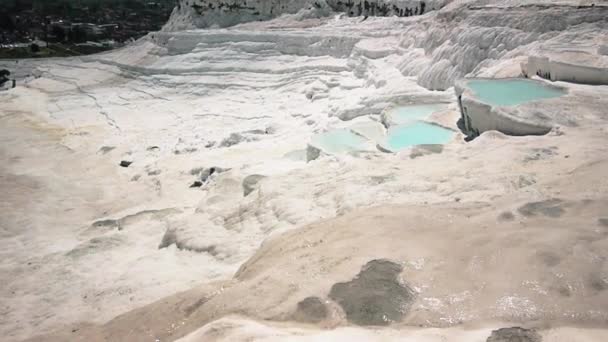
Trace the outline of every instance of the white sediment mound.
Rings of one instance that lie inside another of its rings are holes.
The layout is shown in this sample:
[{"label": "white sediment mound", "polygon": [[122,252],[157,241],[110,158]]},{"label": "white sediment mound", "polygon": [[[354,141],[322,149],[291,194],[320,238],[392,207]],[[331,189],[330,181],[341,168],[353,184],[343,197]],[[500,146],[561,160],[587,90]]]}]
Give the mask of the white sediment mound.
[{"label": "white sediment mound", "polygon": [[[382,112],[396,105],[445,104],[444,108],[424,120],[456,130],[461,113],[453,87],[461,77],[521,77],[521,64],[545,49],[564,51],[577,42],[591,42],[608,34],[608,9],[598,0],[593,7],[576,1],[427,1],[424,14],[401,16],[375,12],[384,5],[419,7],[420,1],[375,1],[374,13],[336,13],[331,1],[246,1],[210,1],[183,0],[162,32],[156,32],[120,50],[80,58],[0,62],[0,67],[31,78],[0,94],[0,192],[0,282],[0,330],[5,341],[16,341],[42,334],[33,340],[185,341],[295,339],[426,340],[483,341],[498,328],[520,326],[550,342],[583,335],[587,341],[605,341],[608,300],[608,194],[606,153],[608,86],[555,82],[567,92],[549,102],[531,101],[512,115],[548,125],[547,135],[514,137],[489,130],[467,144],[460,132],[445,146],[421,146],[390,155],[373,148],[355,153],[325,155],[306,163],[306,147],[315,135],[343,128],[372,140],[383,138]],[[584,50],[598,61],[606,57],[603,48]],[[381,330],[368,328],[366,323],[391,325]]]}]

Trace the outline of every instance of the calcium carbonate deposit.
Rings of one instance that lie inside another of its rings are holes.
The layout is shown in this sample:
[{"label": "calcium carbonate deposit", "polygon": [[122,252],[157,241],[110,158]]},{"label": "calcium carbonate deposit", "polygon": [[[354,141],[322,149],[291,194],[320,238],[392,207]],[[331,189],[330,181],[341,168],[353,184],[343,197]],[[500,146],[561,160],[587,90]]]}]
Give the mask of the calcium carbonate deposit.
[{"label": "calcium carbonate deposit", "polygon": [[60,59],[0,60],[0,67],[17,75],[17,88],[0,91],[0,328],[3,341],[502,341],[608,341],[608,81],[602,78],[608,67],[608,1],[564,0],[353,0],[181,0],[165,27],[123,48],[97,55]]}]

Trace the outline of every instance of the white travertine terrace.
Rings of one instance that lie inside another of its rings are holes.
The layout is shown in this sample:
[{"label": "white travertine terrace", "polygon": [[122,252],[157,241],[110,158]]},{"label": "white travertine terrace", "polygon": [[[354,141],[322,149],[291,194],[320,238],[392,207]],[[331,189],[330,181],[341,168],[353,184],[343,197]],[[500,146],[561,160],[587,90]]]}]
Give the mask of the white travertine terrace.
[{"label": "white travertine terrace", "polygon": [[[361,134],[377,134],[366,124],[381,122],[381,113],[393,105],[445,103],[446,109],[432,114],[427,120],[457,131],[459,78],[522,78],[522,66],[532,55],[553,58],[570,49],[585,50],[595,62],[605,59],[605,47],[582,48],[608,36],[606,1],[580,1],[466,0],[445,2],[444,6],[417,16],[352,16],[309,2],[281,1],[287,8],[258,22],[249,9],[234,8],[232,13],[178,8],[165,28],[117,51],[68,59],[0,61],[0,66],[19,76],[16,88],[0,92],[0,326],[3,341],[234,341],[245,340],[462,341],[485,342],[495,329],[518,326],[546,341],[606,341],[608,312],[608,137],[608,86],[531,79],[565,89],[565,95],[501,110],[513,117],[547,127],[546,135],[511,136],[489,129],[467,144],[462,133],[443,146],[420,146],[392,154],[374,150],[358,154],[328,155],[306,163],[306,146],[316,134],[355,125]],[[270,10],[278,1],[246,1]]]}]

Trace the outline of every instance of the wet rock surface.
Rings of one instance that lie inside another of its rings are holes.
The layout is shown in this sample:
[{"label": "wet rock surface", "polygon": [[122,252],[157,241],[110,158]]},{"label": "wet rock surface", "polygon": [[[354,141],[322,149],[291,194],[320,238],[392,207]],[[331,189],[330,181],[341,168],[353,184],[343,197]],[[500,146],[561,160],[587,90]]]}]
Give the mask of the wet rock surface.
[{"label": "wet rock surface", "polygon": [[400,283],[398,277],[402,270],[400,265],[389,260],[379,259],[368,262],[354,279],[348,282],[334,284],[331,289],[329,297],[341,306],[350,322],[360,325],[387,325],[393,322],[400,321],[407,313],[414,300],[414,293],[408,286]]},{"label": "wet rock surface", "polygon": [[542,342],[542,337],[535,331],[522,328],[518,327],[512,327],[508,328],[503,328],[496,330],[492,331],[491,336],[485,342]]}]

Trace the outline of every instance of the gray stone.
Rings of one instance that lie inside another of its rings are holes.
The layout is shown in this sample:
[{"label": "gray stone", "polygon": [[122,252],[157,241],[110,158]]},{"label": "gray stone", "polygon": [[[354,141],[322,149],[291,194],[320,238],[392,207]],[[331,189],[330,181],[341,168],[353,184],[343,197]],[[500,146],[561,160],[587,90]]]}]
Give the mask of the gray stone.
[{"label": "gray stone", "polygon": [[542,337],[535,331],[522,328],[518,327],[511,327],[509,328],[503,328],[496,330],[492,331],[491,336],[487,338],[486,342],[538,342],[542,341]]},{"label": "gray stone", "polygon": [[329,297],[340,305],[346,314],[348,321],[360,325],[387,325],[392,322],[399,321],[406,315],[414,300],[414,292],[405,284],[399,282],[398,277],[402,270],[400,265],[389,260],[379,259],[368,262],[354,279],[348,282],[334,284],[331,289]]},{"label": "gray stone", "polygon": [[328,313],[327,308],[320,298],[316,297],[308,297],[300,301],[297,305],[297,309],[294,315],[294,318],[296,321],[308,323],[317,323],[323,321],[327,317]]}]

